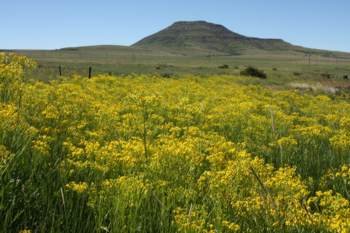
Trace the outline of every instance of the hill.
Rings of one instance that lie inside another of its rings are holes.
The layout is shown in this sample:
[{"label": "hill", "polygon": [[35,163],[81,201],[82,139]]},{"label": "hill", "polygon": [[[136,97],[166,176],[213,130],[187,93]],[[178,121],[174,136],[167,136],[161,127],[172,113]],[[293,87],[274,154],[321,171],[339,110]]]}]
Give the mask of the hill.
[{"label": "hill", "polygon": [[224,26],[203,21],[179,21],[161,31],[145,38],[131,46],[137,48],[141,48],[154,49],[184,53],[198,53],[203,54],[207,53],[214,54],[225,54],[236,55],[246,53],[248,51],[253,49],[258,50],[277,51],[294,49],[292,45],[279,39],[263,39],[247,37],[231,31]]},{"label": "hill", "polygon": [[311,49],[293,45],[280,39],[264,39],[245,36],[234,32],[221,25],[216,24],[203,21],[181,21],[175,23],[172,25],[159,32],[147,37],[132,45],[133,48],[139,48],[184,54],[238,55],[264,53],[283,53],[281,54],[305,53],[326,56],[350,57],[350,54],[336,52]]}]

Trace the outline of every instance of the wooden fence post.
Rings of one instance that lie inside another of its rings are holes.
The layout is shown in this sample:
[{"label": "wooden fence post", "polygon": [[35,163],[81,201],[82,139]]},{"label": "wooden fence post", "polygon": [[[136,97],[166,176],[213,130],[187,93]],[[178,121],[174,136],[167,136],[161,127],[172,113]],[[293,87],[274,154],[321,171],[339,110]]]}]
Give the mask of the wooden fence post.
[{"label": "wooden fence post", "polygon": [[61,65],[57,68],[59,68],[59,76],[62,76],[62,70]]},{"label": "wooden fence post", "polygon": [[92,75],[92,67],[90,65],[89,70],[89,77],[88,75],[89,79],[90,79]]}]

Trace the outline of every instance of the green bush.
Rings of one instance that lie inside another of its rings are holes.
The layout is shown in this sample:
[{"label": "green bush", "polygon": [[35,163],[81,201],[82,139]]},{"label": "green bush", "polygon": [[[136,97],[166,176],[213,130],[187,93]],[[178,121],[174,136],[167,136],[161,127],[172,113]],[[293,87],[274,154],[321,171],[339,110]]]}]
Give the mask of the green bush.
[{"label": "green bush", "polygon": [[217,68],[222,69],[228,69],[229,67],[229,65],[225,64],[221,65]]},{"label": "green bush", "polygon": [[267,77],[267,76],[265,72],[254,67],[250,66],[248,67],[242,71],[241,72],[240,74],[244,76],[259,77],[257,78],[266,79]]}]

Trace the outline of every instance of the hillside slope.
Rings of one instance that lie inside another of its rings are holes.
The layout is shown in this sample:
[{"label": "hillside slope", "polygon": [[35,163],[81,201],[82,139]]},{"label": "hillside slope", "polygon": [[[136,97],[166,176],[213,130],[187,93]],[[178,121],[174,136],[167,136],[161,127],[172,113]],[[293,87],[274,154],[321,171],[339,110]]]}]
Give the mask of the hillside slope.
[{"label": "hillside slope", "polygon": [[133,48],[139,48],[170,52],[184,54],[208,54],[231,55],[237,55],[263,53],[304,53],[315,54],[325,56],[339,56],[350,57],[350,54],[305,48],[293,45],[280,39],[264,39],[244,36],[231,31],[224,26],[203,21],[179,21],[161,31],[145,38],[132,45]]}]

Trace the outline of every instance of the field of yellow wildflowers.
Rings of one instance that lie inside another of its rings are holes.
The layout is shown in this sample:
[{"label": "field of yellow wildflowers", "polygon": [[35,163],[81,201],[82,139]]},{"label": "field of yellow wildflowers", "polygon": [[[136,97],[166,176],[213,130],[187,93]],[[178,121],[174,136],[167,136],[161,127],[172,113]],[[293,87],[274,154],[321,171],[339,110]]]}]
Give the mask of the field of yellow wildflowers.
[{"label": "field of yellow wildflowers", "polygon": [[287,90],[272,90],[264,87],[238,84],[232,77],[186,77],[167,79],[149,76],[135,76],[121,77],[99,76],[88,79],[80,77],[70,77],[48,83],[26,80],[25,72],[35,68],[35,62],[23,57],[12,54],[0,54],[0,231],[17,233],[102,232],[167,232],[206,233],[225,232],[350,232],[350,139],[350,101],[340,96],[318,95]]}]

